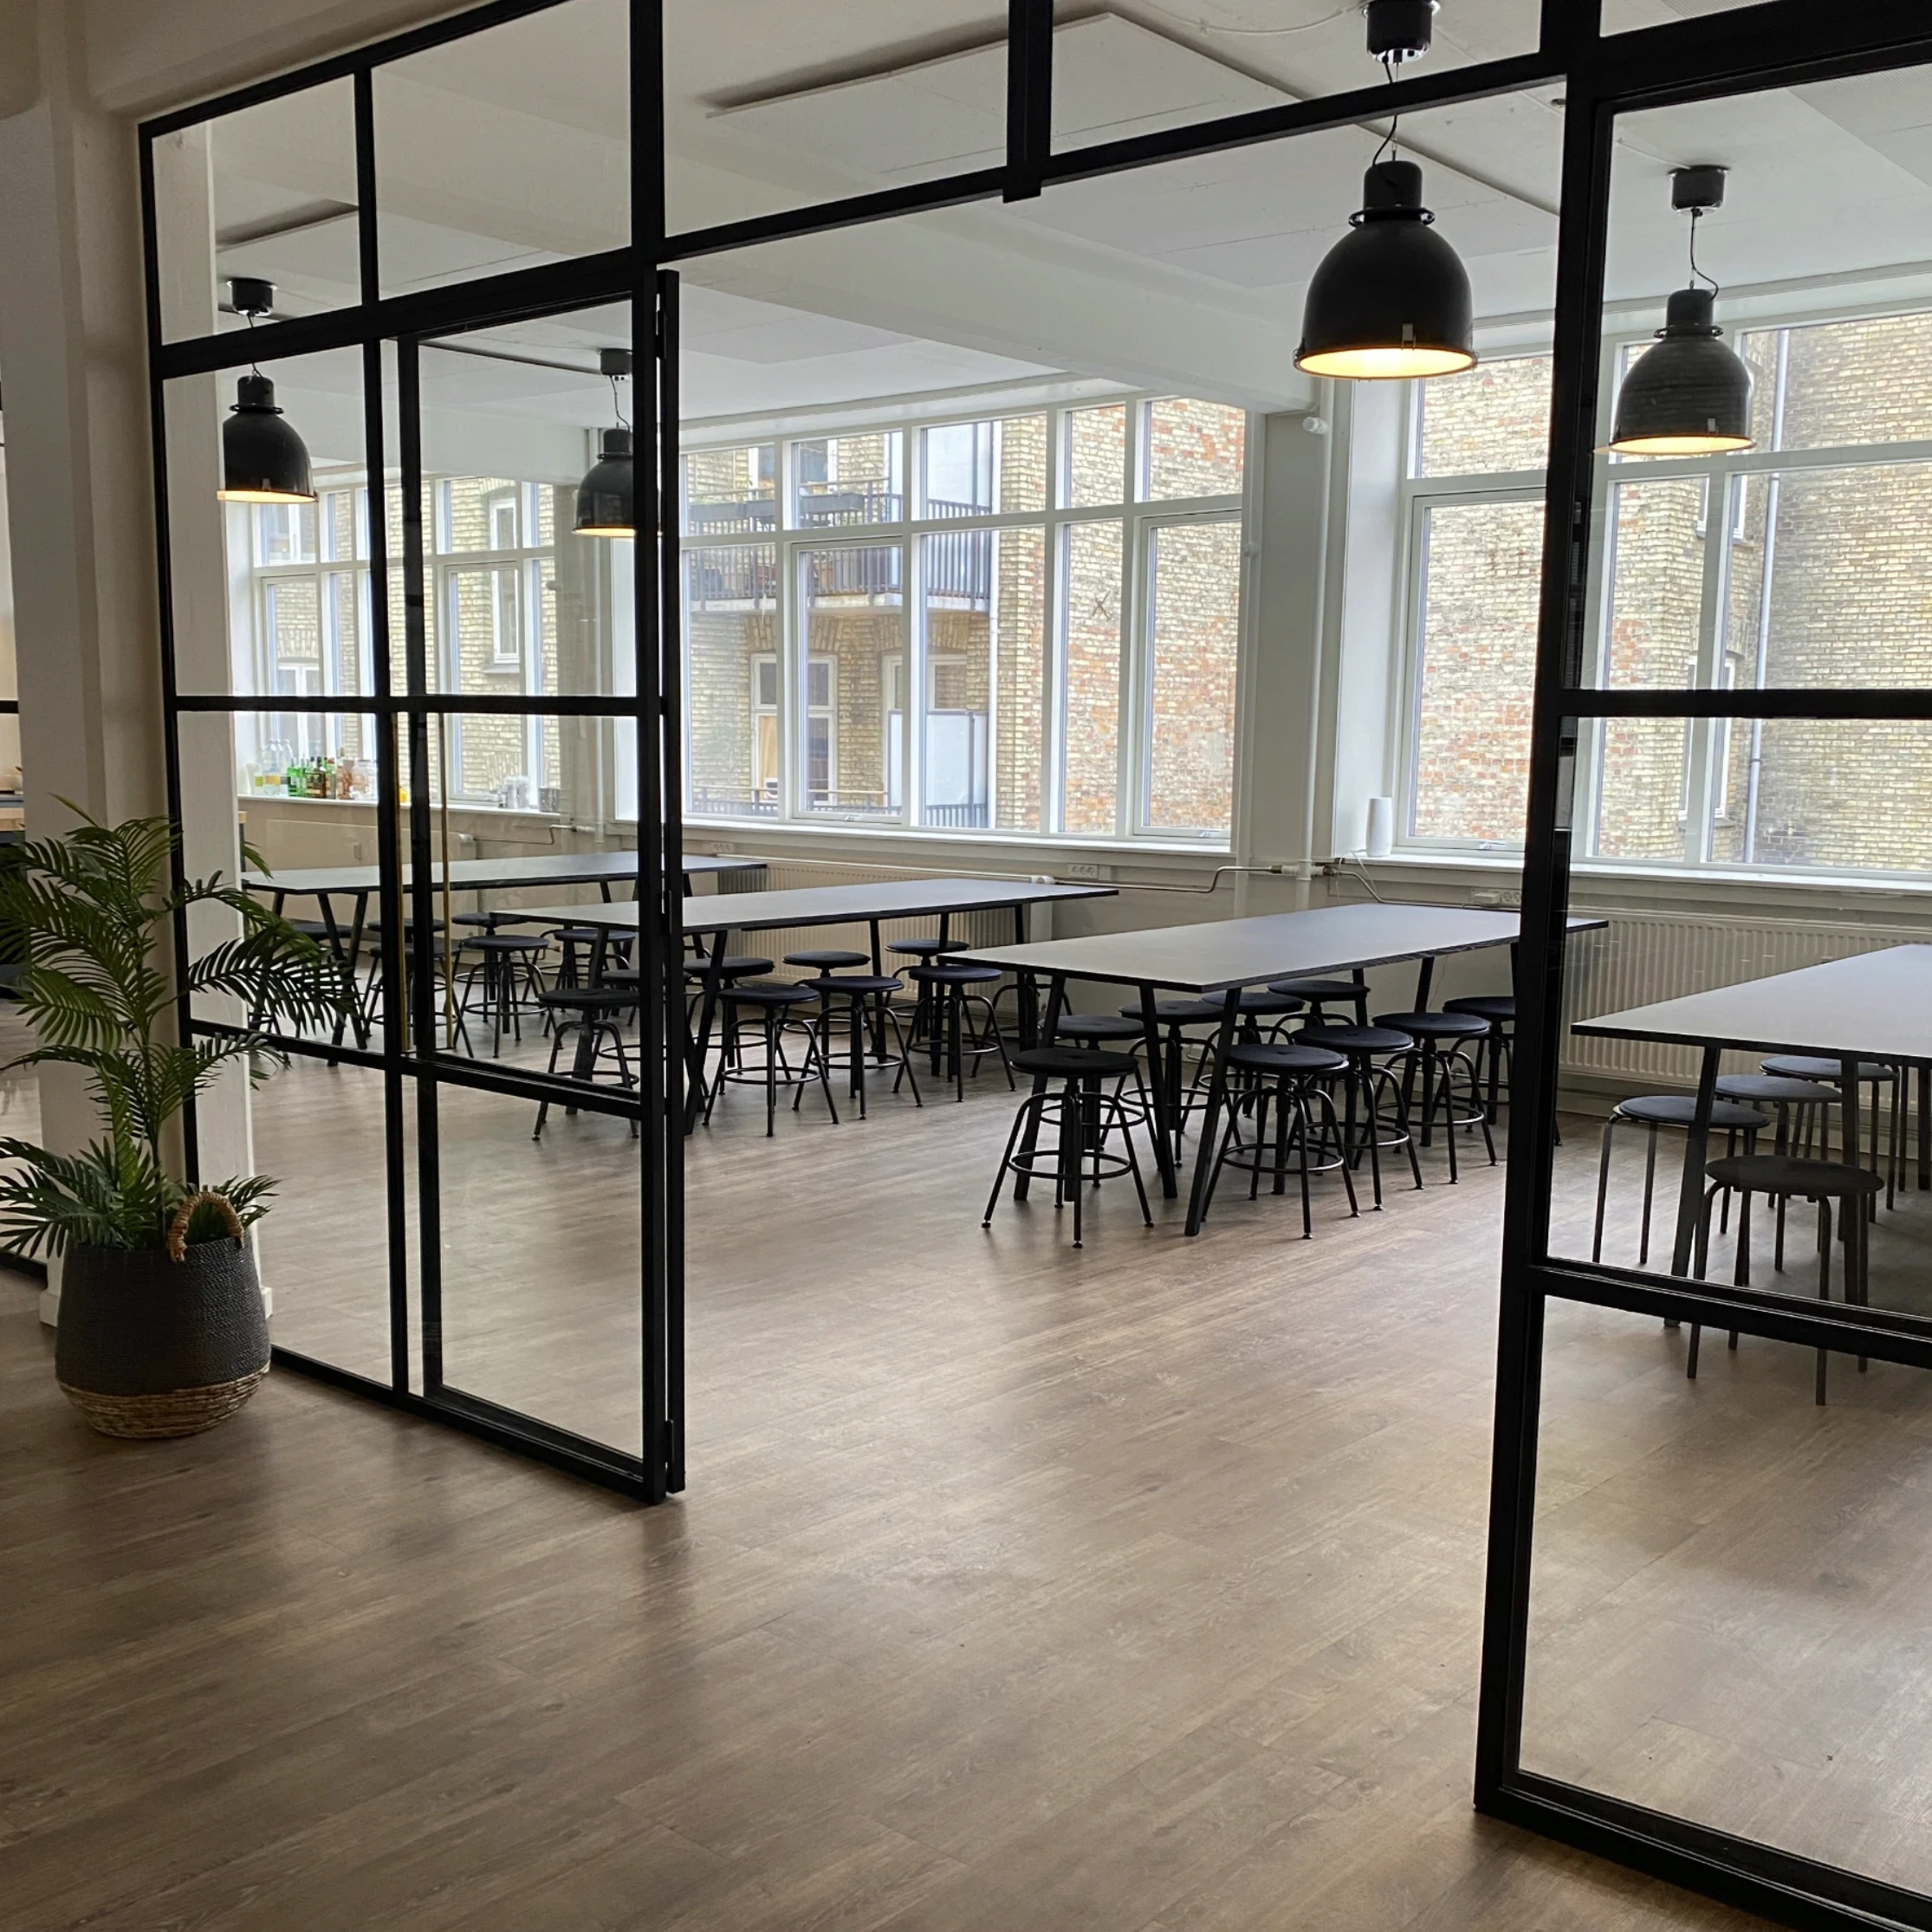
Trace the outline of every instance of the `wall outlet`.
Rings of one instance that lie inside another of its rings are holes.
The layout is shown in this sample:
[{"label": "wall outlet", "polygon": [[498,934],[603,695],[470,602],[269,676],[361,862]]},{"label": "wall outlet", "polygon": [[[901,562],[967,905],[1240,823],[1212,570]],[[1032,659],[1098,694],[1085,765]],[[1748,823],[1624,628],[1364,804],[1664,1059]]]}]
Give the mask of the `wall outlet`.
[{"label": "wall outlet", "polygon": [[1112,872],[1112,866],[1092,862],[1071,862],[1058,868],[1062,879],[1099,882],[1111,878]]}]

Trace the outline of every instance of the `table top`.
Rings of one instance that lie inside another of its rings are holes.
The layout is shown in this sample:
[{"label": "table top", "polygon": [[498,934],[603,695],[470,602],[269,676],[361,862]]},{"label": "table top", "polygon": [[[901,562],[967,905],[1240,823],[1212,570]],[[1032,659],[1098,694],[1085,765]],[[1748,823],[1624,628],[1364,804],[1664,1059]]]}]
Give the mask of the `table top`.
[{"label": "table top", "polygon": [[[1011,947],[984,946],[960,957],[1017,970],[1207,995],[1266,982],[1511,944],[1520,936],[1519,912],[1379,902],[1319,907],[1300,911],[1076,937]],[[1572,918],[1571,930],[1599,928],[1607,920]]]},{"label": "table top", "polygon": [[[528,857],[451,860],[448,869],[450,887],[464,891],[636,879],[639,865],[639,853],[632,850],[578,853],[548,853]],[[253,891],[300,896],[373,892],[379,888],[379,872],[374,865],[290,870],[273,874],[244,872],[243,884]],[[762,871],[767,862],[761,859],[686,853],[683,863],[685,876],[742,870]],[[444,869],[437,864],[432,873],[440,885]],[[405,866],[405,884],[409,883],[410,869]]]},{"label": "table top", "polygon": [[[943,878],[930,879],[894,880],[689,898],[684,903],[683,930],[689,933],[751,930],[935,916],[1048,902],[1112,896],[1112,886]],[[535,923],[628,928],[638,925],[637,905],[633,900],[518,909],[513,917]]]},{"label": "table top", "polygon": [[1932,944],[1883,949],[1572,1023],[1575,1034],[1753,1051],[1796,1051],[1825,1057],[1863,1059],[1884,1062],[1932,1063]]}]

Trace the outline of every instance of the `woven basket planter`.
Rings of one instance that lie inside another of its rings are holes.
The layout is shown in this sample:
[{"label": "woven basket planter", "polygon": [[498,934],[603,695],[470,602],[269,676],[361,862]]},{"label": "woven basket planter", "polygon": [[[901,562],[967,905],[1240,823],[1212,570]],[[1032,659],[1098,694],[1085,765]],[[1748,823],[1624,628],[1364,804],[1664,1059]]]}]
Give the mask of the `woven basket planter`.
[{"label": "woven basket planter", "polygon": [[239,1236],[182,1247],[183,1213],[171,1235],[175,1250],[70,1249],[62,1272],[55,1352],[55,1378],[62,1391],[98,1433],[125,1438],[178,1437],[211,1429],[242,1408],[268,1371],[270,1345],[253,1255]]}]

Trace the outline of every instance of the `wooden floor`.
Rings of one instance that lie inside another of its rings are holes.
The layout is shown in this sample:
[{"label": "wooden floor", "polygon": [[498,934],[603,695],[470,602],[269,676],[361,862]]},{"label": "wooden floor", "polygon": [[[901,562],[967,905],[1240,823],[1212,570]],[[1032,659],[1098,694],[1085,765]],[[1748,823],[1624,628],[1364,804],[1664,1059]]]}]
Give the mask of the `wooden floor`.
[{"label": "wooden floor", "polygon": [[[0,1920],[39,1928],[529,1932],[1277,1929],[1618,1932],[1750,1922],[1475,1817],[1469,1809],[1501,1172],[1479,1164],[1352,1222],[1326,1189],[1312,1244],[1288,1203],[1228,1195],[1196,1243],[1168,1207],[1145,1231],[1120,1187],[1102,1190],[1080,1254],[1047,1200],[978,1221],[1011,1099],[990,1074],[965,1104],[890,1102],[834,1128],[813,1100],[767,1144],[756,1099],[739,1092],[691,1151],[690,1489],[647,1511],[283,1373],[231,1425],[182,1445],[113,1445],[90,1436],[55,1391],[29,1284],[0,1283]],[[1681,1334],[1581,1309],[1553,1319],[1528,1760],[1723,1822],[1817,1839],[1928,1884],[1923,1754],[1932,1407],[1900,1371],[1840,1371],[1830,1410],[1812,1408],[1806,1359],[1750,1340],[1687,1384]],[[620,1122],[562,1118],[534,1146],[528,1106],[467,1099],[443,1121],[452,1379],[614,1441],[632,1431],[636,1155]],[[379,1113],[364,1076],[306,1068],[269,1090],[256,1153],[287,1184],[265,1250],[283,1341],[382,1359]],[[1566,1188],[1594,1183],[1594,1147],[1577,1138]]]}]

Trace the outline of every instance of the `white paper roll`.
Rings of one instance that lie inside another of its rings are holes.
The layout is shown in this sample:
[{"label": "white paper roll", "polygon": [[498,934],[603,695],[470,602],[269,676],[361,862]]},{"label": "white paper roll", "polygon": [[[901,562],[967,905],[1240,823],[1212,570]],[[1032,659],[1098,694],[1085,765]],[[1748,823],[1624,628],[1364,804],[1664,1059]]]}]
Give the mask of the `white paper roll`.
[{"label": "white paper roll", "polygon": [[1390,856],[1392,847],[1394,823],[1393,800],[1390,796],[1371,796],[1367,802],[1365,853],[1370,859],[1383,859]]}]

